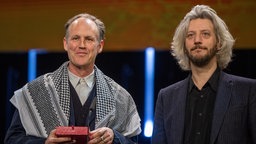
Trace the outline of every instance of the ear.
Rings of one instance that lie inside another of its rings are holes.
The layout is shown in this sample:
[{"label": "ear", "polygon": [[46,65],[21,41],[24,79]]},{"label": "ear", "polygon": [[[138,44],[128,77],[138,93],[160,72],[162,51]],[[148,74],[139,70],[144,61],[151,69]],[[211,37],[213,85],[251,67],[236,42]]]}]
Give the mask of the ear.
[{"label": "ear", "polygon": [[101,53],[103,50],[104,44],[104,40],[101,40],[99,43],[98,53]]},{"label": "ear", "polygon": [[66,52],[68,50],[67,45],[67,41],[65,36],[63,39],[63,46]]}]

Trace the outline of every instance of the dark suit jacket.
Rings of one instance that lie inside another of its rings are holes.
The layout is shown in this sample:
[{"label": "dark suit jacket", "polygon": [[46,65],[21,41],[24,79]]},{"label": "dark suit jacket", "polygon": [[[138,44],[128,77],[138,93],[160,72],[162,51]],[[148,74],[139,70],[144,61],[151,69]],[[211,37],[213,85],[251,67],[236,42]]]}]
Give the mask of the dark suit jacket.
[{"label": "dark suit jacket", "polygon": [[[215,105],[213,115],[212,127],[211,131],[210,144],[256,144],[256,80],[240,77],[221,72],[220,77],[219,84],[216,97]],[[156,106],[155,113],[153,134],[152,139],[152,144],[183,144],[185,112],[186,101],[189,78],[188,76],[187,78],[181,81],[160,90],[157,101]]]}]

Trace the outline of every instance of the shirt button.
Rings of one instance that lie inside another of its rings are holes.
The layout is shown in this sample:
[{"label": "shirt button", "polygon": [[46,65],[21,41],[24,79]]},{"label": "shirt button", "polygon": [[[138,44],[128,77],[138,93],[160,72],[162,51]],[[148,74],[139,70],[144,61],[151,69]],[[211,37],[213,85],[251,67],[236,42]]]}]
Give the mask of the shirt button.
[{"label": "shirt button", "polygon": [[197,136],[198,135],[202,134],[200,132],[196,132]]},{"label": "shirt button", "polygon": [[198,113],[199,116],[202,116],[202,113]]},{"label": "shirt button", "polygon": [[201,98],[205,97],[203,96],[205,95],[200,95]]}]

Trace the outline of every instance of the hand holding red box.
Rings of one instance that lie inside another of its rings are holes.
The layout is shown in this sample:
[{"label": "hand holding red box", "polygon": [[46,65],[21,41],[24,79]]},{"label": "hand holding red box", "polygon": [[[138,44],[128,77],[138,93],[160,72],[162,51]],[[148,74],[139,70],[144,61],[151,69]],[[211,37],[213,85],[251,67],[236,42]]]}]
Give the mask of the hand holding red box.
[{"label": "hand holding red box", "polygon": [[76,144],[86,144],[88,140],[89,129],[88,127],[76,126],[60,126],[56,128],[56,135],[60,137],[70,137],[73,139],[71,140],[76,140]]}]

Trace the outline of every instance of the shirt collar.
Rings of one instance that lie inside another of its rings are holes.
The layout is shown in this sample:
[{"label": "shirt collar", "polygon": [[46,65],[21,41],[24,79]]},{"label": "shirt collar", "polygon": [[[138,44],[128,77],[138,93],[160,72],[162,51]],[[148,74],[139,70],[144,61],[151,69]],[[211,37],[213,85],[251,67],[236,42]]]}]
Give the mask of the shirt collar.
[{"label": "shirt collar", "polygon": [[[205,85],[209,84],[209,85],[216,93],[218,86],[218,85],[220,74],[220,69],[218,66],[210,78]],[[190,74],[189,89],[188,88],[189,92],[190,92],[195,85],[192,79],[192,75]]]},{"label": "shirt collar", "polygon": [[220,74],[220,69],[218,66],[215,71],[208,81],[208,82],[212,89],[216,92],[218,87],[218,85]]},{"label": "shirt collar", "polygon": [[[68,71],[69,79],[72,85],[75,87],[79,84],[80,78],[81,80],[81,77],[79,77],[74,74],[69,70]],[[87,76],[82,78],[82,79],[84,79],[87,85],[91,88],[93,87],[95,81],[94,78],[94,69],[92,73],[91,73]]]}]

